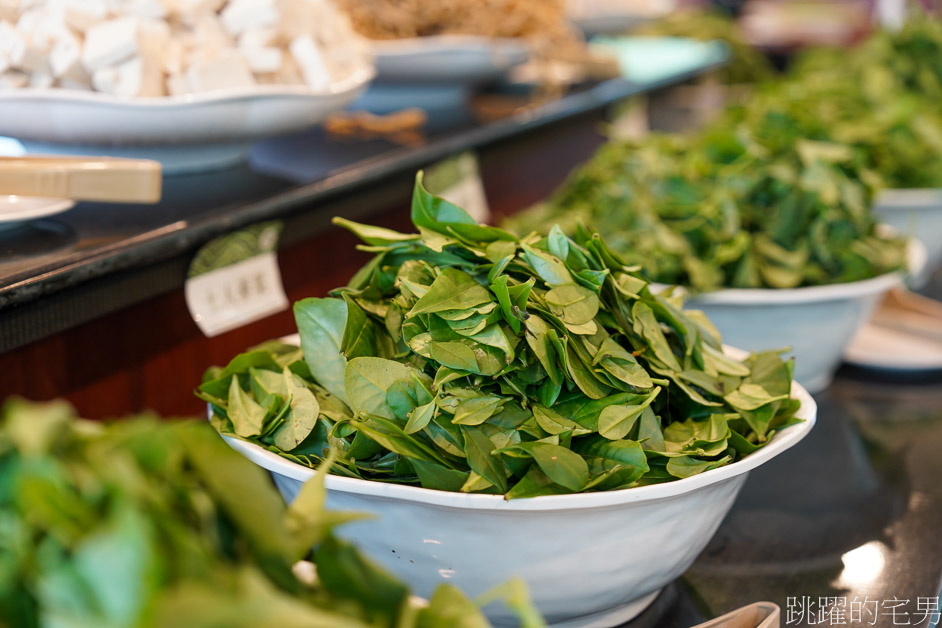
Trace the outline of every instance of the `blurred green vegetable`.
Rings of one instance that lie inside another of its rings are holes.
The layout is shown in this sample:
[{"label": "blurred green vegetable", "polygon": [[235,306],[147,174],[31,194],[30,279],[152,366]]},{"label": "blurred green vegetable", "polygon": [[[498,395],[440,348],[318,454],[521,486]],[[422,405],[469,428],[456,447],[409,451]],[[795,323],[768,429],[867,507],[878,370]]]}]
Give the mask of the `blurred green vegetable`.
[{"label": "blurred green vegetable", "polygon": [[707,129],[689,136],[652,135],[639,141],[611,140],[546,203],[511,218],[504,224],[515,233],[542,232],[555,223],[572,235],[582,223],[605,234],[610,244],[628,263],[640,265],[648,279],[703,291],[721,288],[785,288],[857,281],[905,267],[904,241],[879,231],[870,210],[874,192],[887,187],[942,187],[942,23],[922,15],[897,34],[878,33],[853,51],[817,51],[801,59],[788,77],[762,84],[745,103],[731,107]]},{"label": "blurred green vegetable", "polygon": [[[354,547],[332,536],[332,527],[357,516],[324,510],[323,471],[303,487],[295,502],[287,509],[264,472],[231,450],[205,422],[161,422],[149,415],[105,425],[78,420],[66,403],[32,404],[13,399],[4,406],[0,428],[0,625],[21,628],[36,626],[80,628],[173,626],[178,627],[410,627],[488,626],[482,614],[457,590],[444,584],[423,610],[410,605],[407,588],[361,556]],[[293,569],[297,560],[310,556],[317,569],[315,580],[297,578]],[[519,586],[511,591],[514,605],[521,606]],[[530,626],[542,625],[530,612]]]},{"label": "blurred green vegetable", "polygon": [[792,365],[771,351],[740,361],[724,355],[717,332],[699,312],[683,310],[677,299],[652,293],[646,281],[616,256],[599,236],[580,230],[571,239],[555,228],[547,237],[518,238],[501,229],[478,225],[463,210],[426,192],[418,178],[411,213],[418,234],[406,234],[334,219],[359,236],[376,256],[330,299],[306,299],[294,305],[302,349],[272,342],[236,357],[225,369],[209,369],[197,394],[213,406],[212,422],[220,432],[255,442],[300,464],[315,466],[330,452],[339,459],[332,472],[369,479],[418,484],[431,489],[504,494],[508,498],[618,489],[684,478],[737,460],[765,443],[775,431],[792,424],[799,401],[790,398]]}]

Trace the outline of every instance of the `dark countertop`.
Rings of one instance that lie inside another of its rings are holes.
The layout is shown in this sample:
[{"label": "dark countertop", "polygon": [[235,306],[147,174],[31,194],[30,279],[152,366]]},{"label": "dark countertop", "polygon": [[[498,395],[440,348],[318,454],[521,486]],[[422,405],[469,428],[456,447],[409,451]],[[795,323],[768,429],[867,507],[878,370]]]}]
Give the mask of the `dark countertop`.
[{"label": "dark countertop", "polygon": [[[326,205],[339,197],[359,194],[386,178],[414,170],[458,152],[516,138],[557,123],[598,111],[631,96],[656,90],[697,77],[720,64],[709,63],[651,83],[636,83],[617,78],[576,89],[566,96],[532,108],[521,109],[493,122],[479,123],[467,111],[450,114],[448,118],[432,117],[427,125],[428,141],[420,147],[408,148],[381,141],[346,142],[328,139],[318,130],[262,142],[254,147],[248,163],[230,169],[207,173],[165,177],[163,200],[157,205],[112,205],[81,203],[68,212],[0,233],[0,351],[4,351],[182,285],[186,263],[196,248],[212,238],[242,226]],[[59,304],[51,299],[25,322],[22,315],[4,325],[6,311],[100,278],[125,272],[119,293],[107,289],[81,305],[81,313],[53,311]],[[133,275],[155,263],[176,258],[172,271],[159,276]],[[286,239],[311,235],[290,233]]]},{"label": "dark countertop", "polygon": [[[939,614],[942,576],[942,372],[902,375],[844,367],[829,388],[816,396],[818,415],[816,426],[799,445],[752,472],[734,506],[705,551],[685,575],[667,587],[651,607],[626,627],[686,628],[756,601],[773,601],[782,608],[781,626],[934,626]],[[939,270],[924,293],[942,300],[942,274]]]}]

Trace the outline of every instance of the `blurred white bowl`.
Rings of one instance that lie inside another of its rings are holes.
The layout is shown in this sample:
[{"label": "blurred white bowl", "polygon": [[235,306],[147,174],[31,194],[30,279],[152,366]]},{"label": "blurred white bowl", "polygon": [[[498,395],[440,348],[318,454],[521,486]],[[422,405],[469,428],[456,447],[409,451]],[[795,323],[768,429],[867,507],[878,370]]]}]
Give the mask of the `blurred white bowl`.
[{"label": "blurred white bowl", "polygon": [[[819,392],[829,385],[847,347],[856,332],[869,318],[882,297],[887,291],[903,282],[904,272],[893,272],[863,281],[789,289],[726,289],[695,295],[688,299],[685,307],[702,310],[721,333],[725,343],[751,351],[790,348],[789,354],[795,357],[795,380],[812,392]],[[916,273],[925,265],[925,249],[917,240],[910,240],[908,255],[910,273]]]},{"label": "blurred white bowl", "polygon": [[916,238],[922,242],[926,248],[927,260],[925,268],[915,278],[916,285],[923,285],[934,271],[942,266],[942,189],[892,189],[879,192],[874,202],[874,211],[881,221],[894,227],[899,233]]},{"label": "blurred white bowl", "polygon": [[319,123],[329,114],[343,109],[360,94],[373,77],[373,69],[366,68],[323,91],[314,91],[304,86],[268,85],[159,98],[123,98],[100,93],[61,89],[20,89],[0,90],[0,134],[20,140],[30,153],[112,156],[155,159],[161,162],[165,173],[214,169],[231,165],[243,159],[254,140],[304,129]]},{"label": "blurred white bowl", "polygon": [[529,55],[525,42],[519,39],[503,38],[492,38],[475,35],[461,35],[456,34],[385,40],[370,40],[377,72],[377,81],[414,84],[467,84],[498,78],[511,68],[526,61]]},{"label": "blurred white bowl", "polygon": [[[816,419],[816,403],[802,387],[793,382],[792,394],[802,402],[798,415],[804,422],[776,433],[766,446],[733,464],[674,482],[616,491],[540,497],[507,501],[502,496],[443,492],[418,487],[333,476],[326,477],[328,508],[369,513],[377,518],[344,526],[339,531],[374,559],[409,584],[415,594],[426,597],[443,581],[455,585],[473,597],[517,575],[526,581],[535,604],[553,626],[604,627],[625,623],[645,609],[665,585],[682,574],[701,552],[723,520],[750,471],[795,445],[811,430]],[[314,472],[249,442],[227,437],[228,444],[270,473],[282,494],[289,503]],[[504,608],[486,608],[495,625],[517,625]]]}]

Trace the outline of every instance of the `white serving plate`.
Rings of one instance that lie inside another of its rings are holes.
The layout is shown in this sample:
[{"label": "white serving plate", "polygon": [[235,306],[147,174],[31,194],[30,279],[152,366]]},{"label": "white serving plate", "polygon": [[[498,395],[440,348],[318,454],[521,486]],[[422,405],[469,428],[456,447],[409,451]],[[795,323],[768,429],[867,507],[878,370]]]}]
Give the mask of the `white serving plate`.
[{"label": "white serving plate", "polygon": [[[377,518],[343,526],[338,533],[407,583],[418,596],[429,597],[437,585],[448,582],[474,597],[517,575],[527,582],[533,601],[551,625],[561,627],[601,628],[618,625],[635,617],[655,599],[662,588],[685,571],[711,539],[751,471],[798,443],[814,427],[817,406],[807,391],[793,381],[792,394],[802,402],[798,415],[804,422],[778,432],[766,446],[734,464],[674,482],[615,491],[543,497],[506,501],[502,496],[464,494],[329,475],[326,479],[328,509],[370,513]],[[254,444],[226,436],[231,447],[270,472],[283,497],[290,502],[314,472]],[[517,625],[506,609],[487,607],[486,612],[495,625]],[[727,348],[727,353],[742,358],[745,353]]]},{"label": "white serving plate", "polygon": [[513,67],[528,60],[528,52],[525,44],[522,40],[457,34],[386,40],[371,40],[378,81],[413,84],[472,84],[500,77]]},{"label": "white serving plate", "polygon": [[[791,348],[788,353],[795,357],[795,379],[811,392],[819,392],[829,385],[842,359],[844,351],[859,328],[866,322],[885,293],[904,281],[904,272],[893,272],[863,281],[789,289],[725,289],[693,296],[685,303],[688,308],[702,310],[719,331],[726,343],[751,351]],[[916,274],[925,265],[925,250],[917,240],[909,240],[909,270]]]},{"label": "white serving plate", "polygon": [[19,139],[29,153],[113,156],[156,159],[161,162],[165,173],[215,169],[243,160],[253,140],[304,129],[319,123],[329,114],[343,109],[357,97],[373,77],[373,69],[365,69],[321,92],[302,86],[270,85],[157,98],[122,98],[100,93],[51,88],[0,90],[0,135]]},{"label": "white serving plate", "polygon": [[70,209],[75,205],[74,201],[67,199],[28,197],[16,195],[0,195],[0,231],[16,228],[24,222],[61,213]]},{"label": "white serving plate", "polygon": [[863,326],[856,334],[844,353],[844,361],[855,366],[888,371],[912,372],[942,369],[942,342],[919,335],[870,323]]},{"label": "white serving plate", "polygon": [[915,277],[915,285],[924,285],[932,273],[942,266],[942,189],[892,189],[879,192],[874,202],[874,212],[881,221],[894,227],[899,233],[917,238],[924,244],[927,254],[927,263],[922,272]]}]

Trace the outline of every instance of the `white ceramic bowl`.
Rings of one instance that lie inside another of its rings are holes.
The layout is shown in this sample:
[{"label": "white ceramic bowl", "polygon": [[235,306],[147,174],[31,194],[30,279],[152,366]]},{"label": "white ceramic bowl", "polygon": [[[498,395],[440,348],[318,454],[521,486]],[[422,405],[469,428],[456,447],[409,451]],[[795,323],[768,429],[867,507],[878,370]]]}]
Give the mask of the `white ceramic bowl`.
[{"label": "white ceramic bowl", "polygon": [[[608,627],[630,620],[652,602],[664,586],[682,574],[702,551],[732,505],[749,472],[799,442],[812,428],[816,418],[816,402],[795,382],[791,393],[802,402],[798,415],[804,422],[778,432],[766,446],[736,463],[675,482],[616,491],[544,497],[506,501],[502,496],[461,494],[336,476],[326,477],[328,508],[369,513],[377,518],[343,526],[339,533],[357,544],[368,555],[408,583],[415,594],[428,598],[437,585],[447,581],[473,597],[517,575],[526,581],[535,604],[553,626]],[[280,492],[289,503],[314,472],[249,442],[227,437],[230,446],[270,472]],[[504,608],[486,608],[495,625],[517,625]]]},{"label": "white ceramic bowl", "polygon": [[916,284],[923,284],[934,271],[942,266],[942,189],[894,189],[881,191],[877,196],[874,203],[874,211],[881,221],[894,227],[898,233],[917,238],[925,245],[927,256],[927,262],[923,272],[916,276]]},{"label": "white ceramic bowl", "polygon": [[[884,293],[903,282],[904,272],[893,272],[863,281],[789,289],[725,289],[693,296],[688,299],[686,307],[703,311],[721,333],[725,343],[750,351],[790,348],[789,354],[795,357],[795,380],[812,392],[819,392],[829,385],[847,347],[857,330],[868,320]],[[908,256],[910,272],[918,272],[925,264],[925,250],[918,241],[910,240]]]},{"label": "white ceramic bowl", "polygon": [[378,81],[414,84],[467,84],[497,78],[513,67],[528,60],[528,53],[525,43],[520,39],[498,38],[456,34],[409,38],[371,41]]},{"label": "white ceramic bowl", "polygon": [[366,68],[323,91],[313,91],[305,86],[259,85],[243,89],[220,90],[190,95],[155,98],[122,98],[100,93],[53,88],[0,90],[0,136],[16,137],[30,153],[102,155],[156,159],[161,162],[165,173],[214,169],[231,165],[243,160],[253,140],[307,128],[320,122],[330,113],[344,109],[361,93],[374,74],[372,68]]}]

